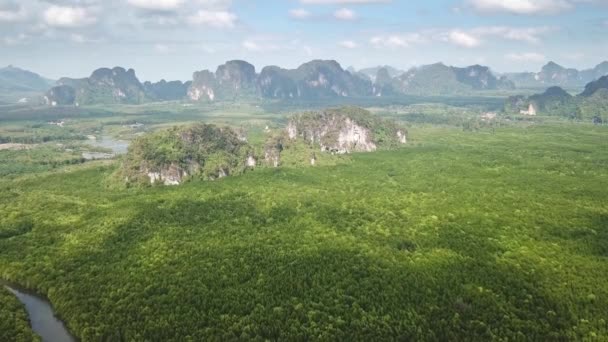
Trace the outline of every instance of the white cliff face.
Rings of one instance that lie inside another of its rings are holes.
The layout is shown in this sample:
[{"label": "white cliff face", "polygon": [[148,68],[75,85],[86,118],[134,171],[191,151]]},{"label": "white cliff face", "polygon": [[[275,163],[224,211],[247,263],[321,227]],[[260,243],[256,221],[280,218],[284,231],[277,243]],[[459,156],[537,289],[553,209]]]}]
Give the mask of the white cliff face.
[{"label": "white cliff face", "polygon": [[287,127],[287,131],[288,133],[289,139],[293,140],[294,139],[297,137],[297,128],[295,124],[291,122],[290,122]]},{"label": "white cliff face", "polygon": [[371,152],[377,149],[376,144],[371,139],[369,130],[353,122],[351,119],[347,118],[345,127],[340,130],[338,138],[338,147],[340,152],[348,153],[354,151]]},{"label": "white cliff face", "polygon": [[172,164],[167,167],[162,168],[160,171],[148,171],[147,174],[151,184],[160,183],[167,185],[180,185],[184,178],[188,176],[188,173],[176,164]]},{"label": "white cliff face", "polygon": [[397,137],[400,143],[402,144],[406,144],[407,142],[407,137],[405,133],[401,130],[398,130],[397,133]]},{"label": "white cliff face", "polygon": [[269,150],[265,152],[265,156],[264,159],[267,164],[272,166],[276,168],[277,167],[279,166],[280,162],[280,157],[278,151]]},{"label": "white cliff face", "polygon": [[188,95],[189,99],[194,101],[207,100],[213,101],[215,98],[215,93],[213,89],[209,87],[205,86],[203,86],[199,88],[192,88],[188,91]]}]

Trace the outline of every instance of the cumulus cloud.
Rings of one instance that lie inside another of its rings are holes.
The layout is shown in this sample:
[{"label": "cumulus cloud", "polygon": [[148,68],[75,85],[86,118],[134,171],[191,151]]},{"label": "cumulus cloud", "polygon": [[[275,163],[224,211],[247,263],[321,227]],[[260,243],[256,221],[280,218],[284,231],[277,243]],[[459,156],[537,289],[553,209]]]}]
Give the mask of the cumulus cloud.
[{"label": "cumulus cloud", "polygon": [[95,43],[101,41],[98,39],[93,39],[85,35],[77,33],[72,33],[69,37],[69,38],[72,42],[80,44],[91,43]]},{"label": "cumulus cloud", "polygon": [[13,36],[9,36],[5,37],[1,40],[4,44],[9,46],[18,45],[23,43],[29,38],[28,35],[24,34],[25,33],[20,33],[20,34]]},{"label": "cumulus cloud", "polygon": [[17,22],[26,19],[27,14],[23,6],[13,2],[8,2],[4,4],[0,3],[0,22]]},{"label": "cumulus cloud", "polygon": [[220,11],[200,10],[193,15],[188,17],[188,23],[195,25],[201,25],[220,29],[233,28],[235,25],[238,18],[235,14],[229,11]]},{"label": "cumulus cloud", "polygon": [[175,10],[179,8],[183,4],[184,0],[126,0],[129,4],[135,7],[148,10],[165,11]]},{"label": "cumulus cloud", "polygon": [[410,46],[413,44],[421,43],[425,41],[422,35],[418,33],[409,33],[400,35],[396,34],[382,35],[375,36],[370,39],[370,44],[377,48],[385,47],[383,48],[405,48]]},{"label": "cumulus cloud", "polygon": [[300,8],[296,8],[298,9],[293,9],[289,11],[289,15],[291,18],[298,19],[306,19],[310,17],[311,15],[311,13],[307,10]]},{"label": "cumulus cloud", "polygon": [[553,14],[568,10],[573,8],[572,1],[564,0],[468,0],[467,4],[479,13],[505,13],[523,15],[532,15],[541,14],[539,15]]},{"label": "cumulus cloud", "polygon": [[448,33],[447,38],[449,42],[462,47],[471,48],[479,46],[481,42],[478,38],[469,33],[457,30],[455,30]]},{"label": "cumulus cloud", "polygon": [[439,29],[423,30],[412,33],[379,35],[373,36],[370,40],[371,45],[375,47],[386,47],[390,48],[407,47],[413,44],[425,42],[444,42],[467,48],[475,48],[481,46],[488,40],[494,40],[499,39],[516,41],[533,44],[539,43],[544,35],[558,29],[551,27],[527,27],[489,26],[482,26],[468,29],[455,28],[449,29]]},{"label": "cumulus cloud", "polygon": [[357,48],[358,46],[359,45],[355,42],[351,40],[340,41],[339,46],[340,46],[344,48],[351,49]]},{"label": "cumulus cloud", "polygon": [[480,27],[471,30],[471,34],[479,37],[490,36],[496,36],[504,39],[532,43],[537,43],[541,41],[541,36],[554,31],[558,29],[556,28],[547,26],[535,27],[529,27],[523,28],[503,26],[486,26]]},{"label": "cumulus cloud", "polygon": [[511,53],[506,55],[506,59],[516,62],[544,62],[547,58],[543,55],[538,53],[532,52],[528,52],[524,53]]},{"label": "cumulus cloud", "polygon": [[344,20],[353,20],[357,19],[357,16],[355,12],[349,9],[345,8],[341,8],[341,9],[336,10],[333,15],[335,19]]},{"label": "cumulus cloud", "polygon": [[158,43],[154,45],[154,49],[157,53],[162,54],[167,54],[171,52],[172,52],[172,48],[169,46],[165,44],[162,44]]},{"label": "cumulus cloud", "polygon": [[81,7],[57,6],[51,6],[44,11],[43,18],[46,24],[53,27],[57,27],[70,28],[86,26],[95,23],[97,20],[89,10]]},{"label": "cumulus cloud", "polygon": [[250,40],[247,40],[242,43],[242,47],[247,50],[250,51],[260,51],[261,49],[260,45],[259,44],[255,42]]}]

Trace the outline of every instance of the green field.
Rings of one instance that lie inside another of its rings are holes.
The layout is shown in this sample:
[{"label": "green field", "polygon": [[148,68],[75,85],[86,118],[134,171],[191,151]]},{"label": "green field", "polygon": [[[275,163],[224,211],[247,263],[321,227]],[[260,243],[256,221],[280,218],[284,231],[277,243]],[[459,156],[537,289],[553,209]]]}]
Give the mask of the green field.
[{"label": "green field", "polygon": [[[83,341],[320,340],[427,340],[431,341],[608,340],[608,127],[560,122],[529,123],[513,123],[471,132],[455,126],[419,124],[410,128],[410,144],[400,150],[352,155],[352,162],[328,167],[260,169],[214,182],[193,181],[181,186],[121,189],[110,184],[118,162],[94,162],[0,180],[0,277],[47,295],[72,332]],[[14,299],[0,294],[0,315],[14,306]],[[19,326],[7,331],[10,339],[21,331]]]}]

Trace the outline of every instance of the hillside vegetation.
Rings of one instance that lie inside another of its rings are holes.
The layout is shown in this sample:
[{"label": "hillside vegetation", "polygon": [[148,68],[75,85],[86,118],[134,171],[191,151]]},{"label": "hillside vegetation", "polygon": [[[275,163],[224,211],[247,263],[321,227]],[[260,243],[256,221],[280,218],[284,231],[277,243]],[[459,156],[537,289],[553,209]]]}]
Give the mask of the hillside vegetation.
[{"label": "hillside vegetation", "polygon": [[73,333],[83,341],[311,340],[416,340],[439,341],[539,340],[607,340],[608,274],[608,193],[606,126],[578,125],[532,125],[472,133],[450,128],[412,128],[409,147],[388,151],[352,155],[352,163],[313,168],[266,168],[214,182],[190,182],[179,187],[107,189],[104,182],[118,167],[90,163],[73,170],[0,182],[0,212],[0,232],[17,222],[30,223],[29,229],[0,239],[0,275],[46,295]]}]

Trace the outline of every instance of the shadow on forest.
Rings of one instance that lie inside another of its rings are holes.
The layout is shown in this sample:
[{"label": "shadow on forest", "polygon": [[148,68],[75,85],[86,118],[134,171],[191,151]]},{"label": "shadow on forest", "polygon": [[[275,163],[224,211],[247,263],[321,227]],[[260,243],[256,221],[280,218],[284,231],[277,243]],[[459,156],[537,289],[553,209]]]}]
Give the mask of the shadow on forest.
[{"label": "shadow on forest", "polygon": [[[281,205],[262,211],[255,206],[251,194],[231,193],[202,201],[189,199],[163,200],[135,203],[138,212],[126,223],[118,225],[93,251],[56,259],[44,288],[55,288],[54,293],[59,299],[58,309],[75,333],[84,339],[129,340],[143,336],[165,338],[181,334],[204,337],[209,333],[228,338],[238,338],[247,325],[249,334],[266,338],[313,337],[313,327],[336,325],[336,317],[343,321],[344,337],[352,336],[420,338],[423,330],[426,338],[435,339],[467,337],[490,338],[492,333],[502,332],[506,336],[521,331],[529,337],[545,338],[549,331],[558,334],[576,321],[571,309],[543,291],[541,274],[528,274],[505,264],[498,264],[492,255],[501,251],[501,247],[482,236],[460,235],[454,227],[445,227],[438,240],[433,242],[405,241],[423,247],[410,250],[411,256],[429,257],[429,262],[392,262],[368,252],[366,243],[355,240],[350,246],[327,239],[308,240],[302,233],[311,228],[293,223],[299,213],[290,205]],[[333,228],[339,234],[351,234],[343,229],[351,224],[343,211],[328,206],[318,206],[305,212],[314,219],[311,223]],[[434,258],[428,253],[438,248],[453,250],[460,257],[454,259]],[[354,225],[373,221],[375,213],[359,209]],[[396,243],[379,240],[372,243],[387,243],[393,248],[390,253],[403,254]],[[546,316],[550,310],[556,316]]]}]

